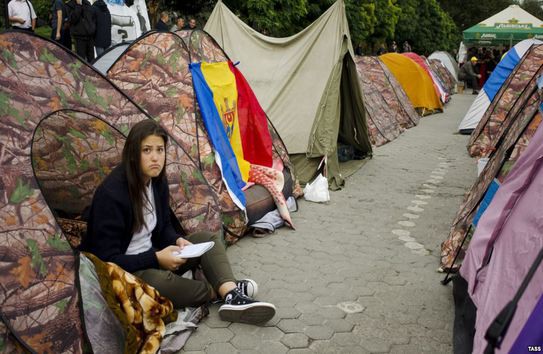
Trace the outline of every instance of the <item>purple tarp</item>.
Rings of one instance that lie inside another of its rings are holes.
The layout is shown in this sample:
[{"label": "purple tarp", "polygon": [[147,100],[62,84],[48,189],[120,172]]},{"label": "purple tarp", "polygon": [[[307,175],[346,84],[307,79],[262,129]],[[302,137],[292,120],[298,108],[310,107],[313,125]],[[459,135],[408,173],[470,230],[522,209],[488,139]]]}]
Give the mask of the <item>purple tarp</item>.
[{"label": "purple tarp", "polygon": [[[540,209],[543,204],[543,126],[540,126],[525,152],[519,159],[497,193],[486,211],[481,218],[468,250],[460,272],[468,283],[468,292],[477,308],[476,330],[473,353],[482,353],[487,344],[484,336],[490,324],[507,303],[513,298],[538,253],[543,247],[543,214]],[[533,310],[543,291],[543,271],[539,268],[518,304],[517,310],[502,344],[497,353],[507,353],[510,349]]]},{"label": "purple tarp", "polygon": [[[543,294],[531,315],[511,349],[510,353],[520,353],[529,351],[541,351],[543,346]],[[534,347],[540,348],[538,350]]]}]

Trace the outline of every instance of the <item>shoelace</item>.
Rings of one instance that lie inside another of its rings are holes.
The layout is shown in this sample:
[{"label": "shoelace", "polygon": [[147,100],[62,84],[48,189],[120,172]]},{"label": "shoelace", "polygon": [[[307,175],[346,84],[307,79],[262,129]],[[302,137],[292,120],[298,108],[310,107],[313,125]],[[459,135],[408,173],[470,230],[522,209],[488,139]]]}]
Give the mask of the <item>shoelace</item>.
[{"label": "shoelace", "polygon": [[237,287],[245,296],[247,293],[247,284],[248,283],[244,282],[241,281],[237,283]]}]

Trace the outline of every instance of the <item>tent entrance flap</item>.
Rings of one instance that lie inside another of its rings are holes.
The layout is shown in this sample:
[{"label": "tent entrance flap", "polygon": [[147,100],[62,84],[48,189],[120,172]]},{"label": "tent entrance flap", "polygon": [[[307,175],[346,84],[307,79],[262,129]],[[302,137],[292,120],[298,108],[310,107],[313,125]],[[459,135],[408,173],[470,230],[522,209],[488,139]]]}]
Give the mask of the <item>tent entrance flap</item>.
[{"label": "tent entrance flap", "polygon": [[[294,154],[290,155],[292,161],[296,168],[297,176],[302,184],[308,183],[320,172],[318,168],[323,156],[327,155],[327,164],[326,168],[330,189],[335,190],[340,189],[344,184],[344,178],[356,172],[365,163],[365,158],[371,156],[372,148],[369,139],[363,102],[354,61],[350,55],[346,54],[343,59],[338,65],[340,70],[337,75],[332,75],[332,80],[336,79],[340,80],[339,86],[338,105],[335,122],[338,132],[331,144],[323,149],[314,149],[314,154]],[[338,149],[352,149],[352,159],[338,159]],[[315,150],[323,152],[316,155]],[[315,142],[320,140],[315,138]]]},{"label": "tent entrance flap", "polygon": [[340,116],[340,124],[338,138],[338,145],[343,144],[349,145],[353,147],[355,151],[355,157],[359,159],[371,155],[372,149],[369,137],[362,95],[358,81],[356,66],[351,56],[347,54],[343,60],[343,67],[341,75],[340,94],[341,103]]}]

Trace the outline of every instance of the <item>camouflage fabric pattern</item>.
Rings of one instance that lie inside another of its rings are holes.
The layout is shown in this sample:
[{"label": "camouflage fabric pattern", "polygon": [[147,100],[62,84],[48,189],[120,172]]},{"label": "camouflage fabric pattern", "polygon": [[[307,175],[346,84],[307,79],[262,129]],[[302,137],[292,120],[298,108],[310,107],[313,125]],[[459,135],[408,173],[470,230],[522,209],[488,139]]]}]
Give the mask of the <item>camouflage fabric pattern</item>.
[{"label": "camouflage fabric pattern", "polygon": [[223,181],[221,172],[216,162],[213,150],[204,127],[196,119],[196,104],[191,75],[189,68],[189,53],[182,39],[174,33],[164,32],[155,32],[141,38],[129,46],[123,54],[109,70],[107,76],[161,125],[199,167],[205,179],[213,189],[214,195],[220,206],[224,225],[235,234],[240,235],[244,233],[246,225],[244,212],[235,205]]},{"label": "camouflage fabric pattern", "polygon": [[486,192],[494,179],[496,177],[501,184],[504,180],[514,164],[525,150],[540,124],[542,119],[541,113],[537,111],[540,100],[539,94],[533,91],[528,103],[519,114],[512,124],[511,128],[506,134],[503,141],[491,155],[487,165],[464,199],[454,220],[448,238],[441,244],[441,267],[444,269],[457,268],[463,257],[460,257],[454,265],[453,261],[458,251],[462,256],[468,245],[465,243],[460,251],[459,247],[466,236],[467,232],[474,218],[478,208]]},{"label": "camouflage fabric pattern", "polygon": [[429,59],[428,62],[430,67],[440,80],[447,92],[450,94],[454,93],[454,89],[456,84],[456,81],[453,76],[446,67],[442,64],[440,60],[436,59]]},{"label": "camouflage fabric pattern", "polygon": [[[0,273],[0,281],[4,290],[0,295],[0,312],[9,329],[29,347],[38,352],[71,353],[83,352],[87,345],[81,322],[82,317],[79,294],[76,285],[76,257],[47,204],[32,170],[31,151],[32,136],[42,119],[59,110],[68,109],[100,117],[125,135],[137,121],[150,118],[100,75],[69,52],[54,43],[28,33],[7,32],[0,35],[0,150],[10,153],[1,154],[0,198],[0,259],[5,270]],[[210,225],[220,228],[220,212],[212,196],[212,192],[197,167],[176,143],[171,143],[168,152],[169,165],[167,169],[172,195],[171,203],[186,232],[206,231]],[[202,214],[194,210],[205,208],[207,214]],[[200,178],[183,179],[183,174]],[[58,156],[69,161],[69,155]],[[78,133],[71,131],[72,137],[77,137]]]},{"label": "camouflage fabric pattern", "polygon": [[5,353],[15,354],[15,353],[19,354],[28,353],[28,349],[26,351],[13,335],[2,321],[0,321],[0,352]]},{"label": "camouflage fabric pattern", "polygon": [[396,112],[392,111],[386,99],[390,97],[390,92],[381,68],[376,62],[377,58],[369,57],[360,57],[355,60],[360,85],[365,107],[370,140],[372,145],[379,146],[396,139],[404,130],[395,118]]},{"label": "camouflage fabric pattern", "polygon": [[377,62],[381,67],[384,74],[392,90],[392,93],[388,95],[391,99],[387,102],[395,112],[401,112],[401,114],[397,114],[396,117],[401,127],[408,129],[417,125],[420,120],[420,116],[416,111],[400,83],[384,63],[376,57]]},{"label": "camouflage fabric pattern", "polygon": [[191,62],[195,63],[200,62],[212,62],[210,63],[228,61],[229,59],[225,52],[207,32],[200,30],[193,30],[190,36],[189,47],[190,56]]},{"label": "camouflage fabric pattern", "polygon": [[66,218],[74,218],[82,214],[83,210],[91,204],[95,189],[116,165],[120,163],[125,136],[101,120],[83,112],[65,110],[55,112],[42,120],[36,129],[32,143],[32,161],[35,174],[40,184],[41,190],[50,208],[59,215]]},{"label": "camouflage fabric pattern", "polygon": [[184,42],[187,47],[190,45],[190,36],[192,32],[192,30],[178,30],[174,32],[176,34],[183,39]]},{"label": "camouflage fabric pattern", "polygon": [[504,83],[483,116],[481,120],[471,135],[468,144],[468,152],[473,157],[484,157],[489,156],[499,142],[502,136],[510,127],[518,113],[526,104],[536,86],[536,77],[543,72],[543,45],[532,46],[525,55],[523,60],[517,66]]},{"label": "camouflage fabric pattern", "polygon": [[436,85],[441,87],[445,92],[446,93],[446,97],[447,103],[450,99],[450,96],[452,92],[450,88],[443,77],[436,65],[432,65],[426,57],[422,57],[428,68],[429,72],[433,75],[432,78],[435,82],[436,80]]}]

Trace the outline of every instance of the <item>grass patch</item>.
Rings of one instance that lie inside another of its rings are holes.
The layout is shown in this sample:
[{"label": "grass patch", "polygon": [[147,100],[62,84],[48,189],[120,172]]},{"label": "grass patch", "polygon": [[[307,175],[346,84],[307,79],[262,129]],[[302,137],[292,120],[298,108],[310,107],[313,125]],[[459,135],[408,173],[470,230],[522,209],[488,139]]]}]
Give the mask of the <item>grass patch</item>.
[{"label": "grass patch", "polygon": [[37,27],[34,32],[38,35],[49,39],[51,35],[51,27],[49,26],[39,26],[41,27]]}]

